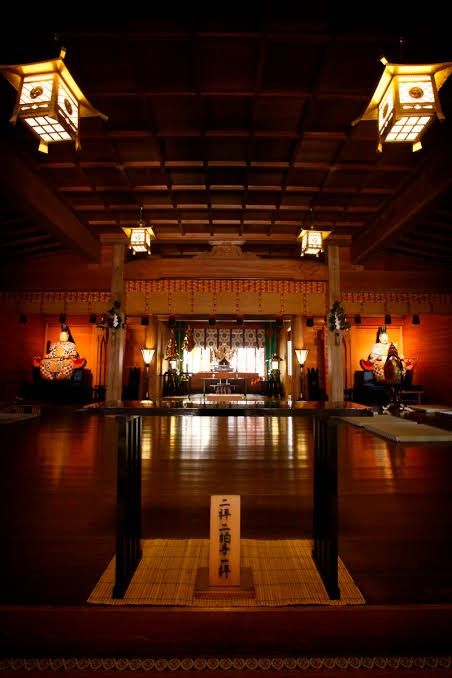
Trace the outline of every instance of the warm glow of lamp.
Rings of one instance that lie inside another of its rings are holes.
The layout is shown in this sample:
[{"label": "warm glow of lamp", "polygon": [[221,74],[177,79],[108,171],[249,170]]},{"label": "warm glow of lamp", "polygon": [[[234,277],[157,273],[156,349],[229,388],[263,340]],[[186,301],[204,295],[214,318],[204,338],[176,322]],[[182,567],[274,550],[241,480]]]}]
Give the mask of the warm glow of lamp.
[{"label": "warm glow of lamp", "polygon": [[419,65],[391,64],[384,57],[380,60],[385,65],[385,69],[369,104],[363,115],[352,123],[355,124],[361,120],[378,120],[379,143],[378,150],[382,151],[382,142],[395,143],[400,142],[411,143],[415,152],[422,147],[420,139],[435,117],[443,121],[444,117],[438,95],[438,91],[447,79],[452,71],[452,62]]},{"label": "warm glow of lamp", "polygon": [[299,399],[303,401],[303,369],[309,353],[309,349],[295,349],[295,353],[300,367],[300,394]]},{"label": "warm glow of lamp", "polygon": [[146,348],[142,348],[141,351],[143,359],[145,365],[150,365],[151,362],[155,353],[155,349]]},{"label": "warm glow of lamp", "polygon": [[295,349],[295,353],[299,364],[302,368],[303,367],[307,359],[309,353],[309,349]]},{"label": "warm glow of lamp", "polygon": [[279,363],[284,360],[276,354],[275,354],[269,359],[271,371],[272,370],[279,370]]},{"label": "warm glow of lamp", "polygon": [[324,249],[323,244],[324,239],[332,232],[330,231],[320,231],[311,227],[309,230],[305,229],[301,229],[298,239],[300,242],[301,247],[300,256],[310,255],[319,256]]},{"label": "warm glow of lamp", "polygon": [[149,224],[148,227],[143,220],[142,212],[144,207],[140,206],[140,214],[138,227],[123,227],[123,230],[129,239],[129,249],[131,249],[133,254],[142,253],[150,255],[151,253],[151,243],[156,237],[152,228]]},{"label": "warm glow of lamp", "polygon": [[18,93],[11,121],[14,125],[18,119],[23,120],[40,140],[39,151],[47,153],[49,143],[73,140],[78,151],[80,147],[79,136],[79,117],[98,116],[107,121],[106,116],[95,109],[84,96],[63,61],[67,50],[62,49],[58,58],[47,61],[25,64],[0,66],[0,70],[8,81],[14,86]]},{"label": "warm glow of lamp", "polygon": [[145,348],[141,348],[142,357],[145,364],[146,369],[145,384],[145,394],[144,399],[147,400],[149,399],[149,367],[155,353],[155,349]]}]

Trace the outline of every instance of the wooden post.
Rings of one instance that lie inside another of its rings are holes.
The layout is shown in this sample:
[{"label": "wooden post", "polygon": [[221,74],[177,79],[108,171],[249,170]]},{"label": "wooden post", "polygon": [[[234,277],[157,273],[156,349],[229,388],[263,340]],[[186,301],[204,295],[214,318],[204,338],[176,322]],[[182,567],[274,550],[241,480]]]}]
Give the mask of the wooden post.
[{"label": "wooden post", "polygon": [[[344,399],[344,375],[343,352],[340,331],[339,333],[339,343],[334,332],[327,330],[328,340],[328,389],[329,401],[334,402],[342,402]],[[328,249],[328,312],[335,300],[341,302],[340,273],[339,245],[329,244]]]},{"label": "wooden post", "polygon": [[158,320],[154,317],[149,317],[149,324],[146,328],[145,337],[145,348],[152,348],[156,350],[154,357],[149,367],[149,382],[148,386],[150,398],[155,401],[160,394],[160,386],[159,381],[157,378],[158,371],[157,367],[159,363],[158,338]]},{"label": "wooden post", "polygon": [[305,348],[304,341],[303,324],[304,318],[300,315],[294,315],[291,320],[292,350],[292,368],[293,372],[292,377],[292,397],[296,400],[303,394],[302,373],[298,360],[296,356],[295,349],[301,348]]},{"label": "wooden post", "polygon": [[337,417],[314,416],[314,431],[315,435],[314,444],[313,533],[313,551],[312,556],[330,599],[340,599],[340,592],[338,582],[338,491],[337,468]]},{"label": "wooden post", "polygon": [[123,598],[142,556],[141,537],[141,416],[117,416],[118,433],[117,456],[117,488],[116,551],[115,581],[112,594],[112,598]]},{"label": "wooden post", "polygon": [[[122,399],[123,360],[124,358],[125,334],[125,329],[121,328],[109,329],[107,365],[106,401],[117,401]],[[112,306],[115,301],[120,303],[119,312],[124,319],[123,294],[125,245],[121,243],[113,243],[113,250],[112,272],[111,287],[111,298]]]}]

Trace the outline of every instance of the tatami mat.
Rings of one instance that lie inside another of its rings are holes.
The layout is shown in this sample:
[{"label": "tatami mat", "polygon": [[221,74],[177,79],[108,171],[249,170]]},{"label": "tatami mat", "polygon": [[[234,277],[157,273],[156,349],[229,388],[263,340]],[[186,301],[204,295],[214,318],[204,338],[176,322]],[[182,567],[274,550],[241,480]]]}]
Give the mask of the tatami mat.
[{"label": "tatami mat", "polygon": [[341,560],[339,560],[339,584],[341,599],[333,602],[329,599],[311,556],[311,540],[241,540],[241,567],[251,568],[256,592],[256,599],[236,598],[226,600],[194,598],[195,582],[198,568],[208,567],[208,539],[168,540],[143,540],[143,557],[123,599],[118,600],[111,597],[114,580],[115,559],[113,558],[88,599],[88,603],[115,605],[139,605],[208,607],[312,605],[350,605],[365,604],[364,599]]}]

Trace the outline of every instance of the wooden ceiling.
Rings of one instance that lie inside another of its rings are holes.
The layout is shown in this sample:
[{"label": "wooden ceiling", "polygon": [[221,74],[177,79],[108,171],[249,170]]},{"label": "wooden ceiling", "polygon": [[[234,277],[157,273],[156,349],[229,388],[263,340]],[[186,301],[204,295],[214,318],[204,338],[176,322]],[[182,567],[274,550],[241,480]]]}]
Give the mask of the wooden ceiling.
[{"label": "wooden ceiling", "polygon": [[3,260],[74,250],[93,260],[99,255],[99,240],[138,223],[140,208],[157,235],[152,254],[171,257],[189,257],[210,249],[214,243],[233,242],[262,257],[299,257],[297,238],[301,226],[315,225],[352,244],[352,262],[367,265],[407,257],[413,267],[425,265],[449,267],[452,261],[452,171],[452,81],[439,90],[446,121],[435,121],[423,139],[423,150],[414,154],[408,144],[386,144],[378,154],[376,121],[351,124],[365,109],[382,72],[381,56],[400,61],[400,36],[404,35],[404,62],[431,62],[452,59],[452,47],[445,27],[431,25],[364,26],[343,16],[307,20],[272,8],[246,17],[237,12],[224,16],[153,16],[134,20],[82,21],[51,27],[58,32],[58,43],[50,30],[35,24],[2,35],[1,64],[22,63],[55,57],[61,44],[67,48],[66,64],[89,101],[109,118],[84,118],[81,122],[81,151],[75,151],[73,143],[50,144],[48,156],[37,152],[37,141],[20,122],[15,128],[8,123],[17,93],[3,77],[0,82],[0,130],[2,143],[0,177],[0,254]]}]

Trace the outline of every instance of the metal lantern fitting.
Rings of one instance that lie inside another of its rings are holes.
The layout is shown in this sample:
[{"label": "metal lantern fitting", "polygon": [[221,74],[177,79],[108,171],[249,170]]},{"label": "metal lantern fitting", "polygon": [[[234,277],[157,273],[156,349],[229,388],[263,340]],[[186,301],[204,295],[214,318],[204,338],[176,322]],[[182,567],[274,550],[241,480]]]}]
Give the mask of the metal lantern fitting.
[{"label": "metal lantern fitting", "polygon": [[79,117],[98,116],[105,120],[109,119],[93,107],[84,96],[63,61],[67,50],[62,49],[58,58],[47,61],[15,65],[0,66],[0,70],[8,81],[14,86],[18,93],[14,110],[10,120],[14,125],[19,118],[27,124],[40,141],[39,151],[47,153],[49,143],[73,140],[78,151],[80,149],[79,134]]},{"label": "metal lantern fitting", "polygon": [[143,207],[140,205],[140,214],[138,227],[124,227],[122,229],[129,239],[129,249],[131,249],[133,254],[141,253],[151,255],[151,243],[153,239],[157,239],[151,225],[146,225],[143,219]]},{"label": "metal lantern fitting", "polygon": [[384,57],[380,60],[385,65],[385,69],[369,104],[363,115],[352,123],[355,124],[361,120],[378,120],[378,127],[379,139],[378,150],[382,151],[382,143],[412,143],[413,152],[419,150],[422,146],[420,139],[428,127],[435,118],[444,119],[438,95],[438,91],[447,79],[452,71],[452,62],[419,65],[391,64]]}]

